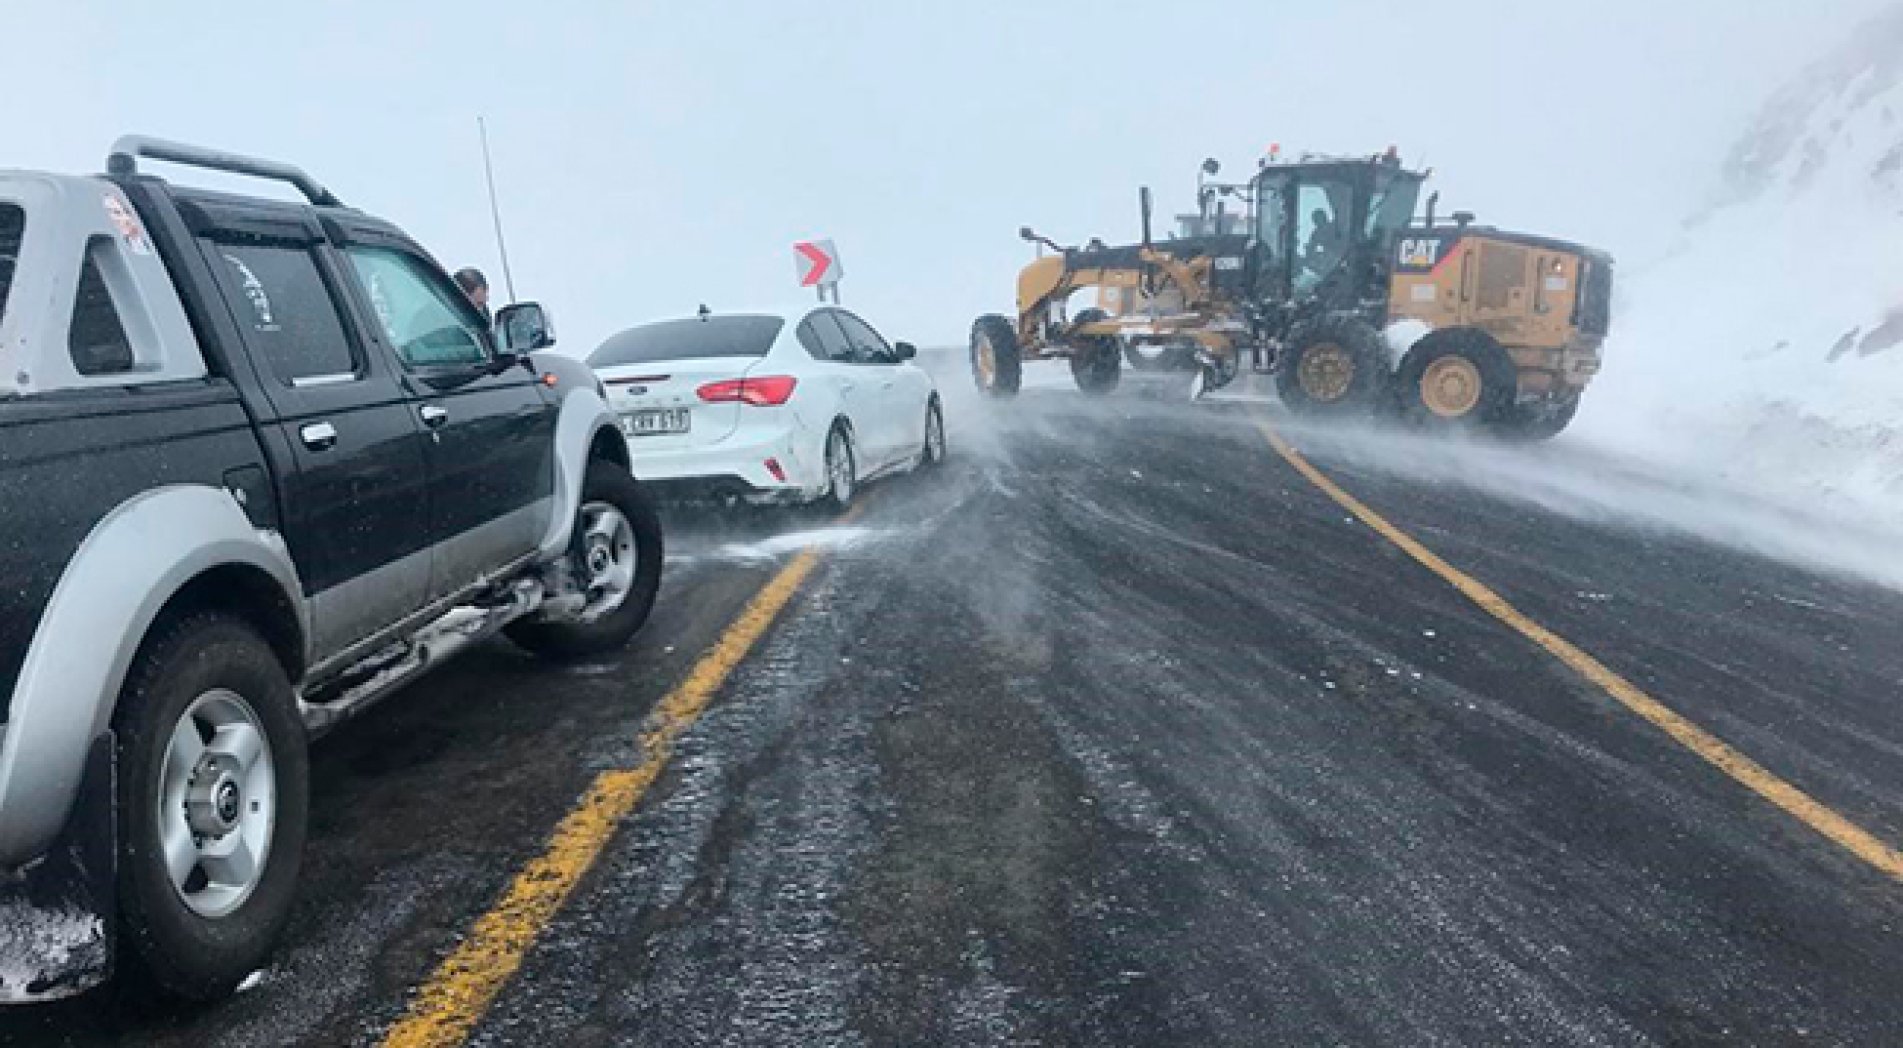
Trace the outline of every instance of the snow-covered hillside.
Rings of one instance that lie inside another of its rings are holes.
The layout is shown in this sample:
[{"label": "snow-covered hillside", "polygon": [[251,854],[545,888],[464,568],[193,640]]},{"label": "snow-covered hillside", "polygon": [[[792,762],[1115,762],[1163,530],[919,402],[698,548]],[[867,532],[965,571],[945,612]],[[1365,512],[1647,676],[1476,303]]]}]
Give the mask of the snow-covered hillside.
[{"label": "snow-covered hillside", "polygon": [[1677,246],[1660,259],[1623,259],[1605,373],[1586,399],[1574,438],[1608,444],[1715,476],[1779,501],[1903,527],[1903,6],[1862,26],[1851,39],[1774,94],[1723,162],[1708,207],[1685,223]]}]

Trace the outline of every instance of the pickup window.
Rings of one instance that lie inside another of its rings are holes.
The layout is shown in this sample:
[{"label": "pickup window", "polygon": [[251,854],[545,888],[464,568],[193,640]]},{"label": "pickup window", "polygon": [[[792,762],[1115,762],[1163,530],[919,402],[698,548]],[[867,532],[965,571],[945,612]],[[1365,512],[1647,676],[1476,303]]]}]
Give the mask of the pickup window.
[{"label": "pickup window", "polygon": [[82,376],[94,376],[130,372],[136,367],[134,353],[102,272],[101,259],[110,260],[111,238],[96,236],[89,241],[77,288],[69,330],[69,352],[76,370]]},{"label": "pickup window", "polygon": [[402,253],[382,248],[352,247],[347,250],[359,280],[388,341],[406,364],[418,367],[473,366],[485,363],[488,356],[479,331],[464,313],[473,313],[473,307],[459,308],[458,299],[467,307],[459,291],[432,277],[419,262]]},{"label": "pickup window", "polygon": [[352,380],[360,367],[330,292],[308,248],[265,244],[211,243],[208,247],[225,264],[217,269],[224,294],[252,346],[280,381],[293,386]]},{"label": "pickup window", "polygon": [[4,319],[6,304],[24,231],[24,210],[16,205],[0,203],[0,319]]}]

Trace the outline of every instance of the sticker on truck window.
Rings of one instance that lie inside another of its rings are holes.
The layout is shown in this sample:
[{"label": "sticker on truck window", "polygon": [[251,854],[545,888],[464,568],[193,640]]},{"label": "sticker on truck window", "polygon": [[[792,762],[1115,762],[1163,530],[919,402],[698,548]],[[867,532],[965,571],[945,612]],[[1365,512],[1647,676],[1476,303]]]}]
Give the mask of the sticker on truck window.
[{"label": "sticker on truck window", "polygon": [[255,318],[254,329],[261,332],[274,332],[279,330],[269,296],[263,283],[245,262],[230,253],[222,253],[222,257],[235,268],[241,288],[253,310]]},{"label": "sticker on truck window", "polygon": [[130,250],[136,255],[149,255],[151,250],[141,223],[128,207],[115,196],[107,196],[102,199],[106,215]]}]

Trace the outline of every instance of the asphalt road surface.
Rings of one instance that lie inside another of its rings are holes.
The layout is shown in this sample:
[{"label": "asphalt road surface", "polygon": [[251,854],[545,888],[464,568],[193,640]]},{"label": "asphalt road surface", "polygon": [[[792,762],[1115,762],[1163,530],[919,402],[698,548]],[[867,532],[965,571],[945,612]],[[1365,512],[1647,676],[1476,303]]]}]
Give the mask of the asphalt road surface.
[{"label": "asphalt road surface", "polygon": [[[491,999],[449,1006],[474,1044],[1296,1044],[1903,1044],[1903,888],[1881,842],[1903,843],[1903,593],[1833,571],[1890,547],[1644,475],[1566,443],[1518,451],[1291,428],[1271,404],[1180,404],[1178,382],[1130,383],[1107,400],[1039,387],[1002,406],[975,403],[955,373],[945,376],[953,460],[939,470],[868,487],[860,515],[842,524],[814,514],[670,512],[670,574],[651,626],[622,658],[563,669],[543,667],[498,642],[320,743],[304,885],[285,947],[255,986],[221,1007],[185,1014],[112,994],[0,1017],[0,1036],[30,1044],[375,1044],[424,998],[416,995],[602,773],[640,766],[657,709],[769,581],[800,555],[816,561],[766,630],[671,735],[665,761],[559,907],[502,937],[527,951]],[[1339,502],[1269,446],[1265,418],[1339,488],[1511,606],[1545,641],[1500,617]],[[1545,644],[1578,652],[1681,719],[1669,732]],[[1777,783],[1800,790],[1813,809],[1772,803]]]}]

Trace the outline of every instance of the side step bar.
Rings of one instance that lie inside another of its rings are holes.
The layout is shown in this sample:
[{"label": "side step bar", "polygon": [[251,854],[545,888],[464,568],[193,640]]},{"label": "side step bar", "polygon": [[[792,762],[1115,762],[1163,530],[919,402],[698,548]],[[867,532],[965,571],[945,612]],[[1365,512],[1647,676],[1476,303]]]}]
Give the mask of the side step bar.
[{"label": "side step bar", "polygon": [[341,684],[313,699],[300,698],[300,707],[307,730],[314,739],[368,709],[432,667],[470,647],[492,637],[505,626],[544,607],[544,589],[540,580],[529,578],[514,582],[500,603],[484,607],[464,606],[453,609],[404,640],[374,655],[343,675]]}]

